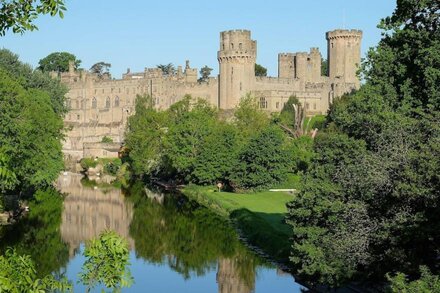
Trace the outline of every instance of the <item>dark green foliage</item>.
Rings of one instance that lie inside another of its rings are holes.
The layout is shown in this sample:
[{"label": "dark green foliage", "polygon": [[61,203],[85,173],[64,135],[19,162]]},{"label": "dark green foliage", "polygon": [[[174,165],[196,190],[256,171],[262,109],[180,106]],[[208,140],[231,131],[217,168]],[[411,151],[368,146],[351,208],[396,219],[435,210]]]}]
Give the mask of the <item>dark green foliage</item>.
[{"label": "dark green foliage", "polygon": [[321,57],[321,76],[329,76],[329,72],[327,71],[329,70],[328,65],[328,60],[326,59],[322,59]]},{"label": "dark green foliage", "polygon": [[110,73],[109,70],[112,64],[101,61],[91,66],[90,71],[90,72],[95,74],[99,77],[98,78],[110,77]]},{"label": "dark green foliage", "polygon": [[267,76],[267,68],[264,67],[258,64],[255,64],[255,76],[262,77]]},{"label": "dark green foliage", "polygon": [[440,292],[440,278],[437,276],[432,274],[428,268],[424,266],[420,267],[421,275],[419,279],[412,281],[408,281],[406,276],[402,273],[399,273],[392,277],[387,274],[387,277],[391,284],[387,291],[391,293],[418,293],[422,292],[425,293],[436,292]]},{"label": "dark green foliage", "polygon": [[192,175],[194,182],[203,185],[211,185],[221,181],[223,181],[230,176],[232,169],[237,163],[239,147],[238,144],[239,138],[239,134],[236,128],[224,122],[220,122],[215,127],[212,133],[205,138],[202,145],[202,149],[196,160],[194,171]]},{"label": "dark green foliage", "polygon": [[60,81],[52,78],[46,73],[44,73],[39,70],[34,71],[30,66],[19,61],[18,56],[5,49],[0,49],[0,68],[3,68],[7,72],[9,76],[21,85],[25,90],[33,89],[37,89],[45,92],[49,94],[52,106],[55,112],[59,115],[61,115],[67,112],[67,108],[65,106],[65,95],[68,91],[66,86],[60,83]]},{"label": "dark green foliage", "polygon": [[63,124],[61,116],[55,112],[50,96],[44,91],[30,88],[26,89],[6,71],[0,68],[0,113],[0,144],[5,155],[10,158],[8,165],[9,169],[14,171],[17,179],[15,187],[22,189],[42,188],[50,185],[63,167],[61,144]]},{"label": "dark green foliage", "polygon": [[[398,270],[413,278],[418,275],[419,266],[425,265],[435,274],[439,273],[437,264],[439,235],[440,161],[440,106],[439,1],[399,0],[393,16],[382,21],[380,27],[386,31],[378,47],[370,51],[362,70],[367,83],[357,93],[341,98],[332,105],[328,116],[326,133],[317,136],[314,148],[315,153],[309,173],[305,176],[302,191],[288,206],[289,214],[288,221],[292,225],[294,234],[292,259],[299,274],[313,282],[319,282],[337,286],[349,281],[363,279],[384,281],[386,273]],[[403,284],[401,276],[395,280]]]},{"label": "dark green foliage", "polygon": [[0,251],[4,251],[8,247],[14,247],[19,255],[30,255],[35,265],[37,274],[40,278],[55,271],[67,264],[69,260],[69,248],[61,238],[60,227],[62,219],[63,199],[62,195],[53,189],[36,192],[34,199],[29,202],[30,213],[13,226],[7,226],[5,229],[5,234],[0,243]]},{"label": "dark green foliage", "polygon": [[161,69],[164,76],[165,75],[174,75],[175,71],[176,71],[175,66],[171,63],[167,63],[169,64],[163,64],[157,65],[157,68]]},{"label": "dark green foliage", "polygon": [[205,66],[200,69],[200,74],[201,76],[198,81],[200,82],[204,82],[208,81],[209,77],[210,76],[213,69],[205,65]]},{"label": "dark green foliage", "polygon": [[65,5],[63,0],[47,0],[43,1],[35,0],[26,1],[18,0],[0,0],[0,36],[3,36],[10,29],[12,29],[13,33],[20,33],[22,34],[26,31],[32,31],[37,29],[37,27],[34,23],[38,16],[48,14],[51,16],[59,15],[60,19],[64,17]]},{"label": "dark green foliage", "polygon": [[300,103],[298,99],[294,96],[290,96],[287,102],[283,107],[280,113],[279,118],[279,122],[284,125],[290,128],[290,129],[294,129],[295,121],[295,110],[294,105],[300,105]]},{"label": "dark green foliage", "polygon": [[285,180],[290,170],[290,163],[288,151],[285,147],[285,138],[282,131],[277,126],[272,126],[263,130],[257,135],[251,139],[238,155],[238,163],[234,167],[230,178],[231,184],[235,189],[242,190],[251,189],[256,190],[269,187]]},{"label": "dark green foliage", "polygon": [[38,69],[44,72],[52,72],[50,71],[59,72],[65,72],[69,71],[69,63],[71,60],[74,64],[74,69],[78,69],[81,63],[81,60],[77,59],[75,55],[67,52],[54,52],[39,61],[39,65]]},{"label": "dark green foliage", "polygon": [[111,175],[116,176],[122,164],[121,160],[119,159],[114,159],[104,164],[104,172]]}]

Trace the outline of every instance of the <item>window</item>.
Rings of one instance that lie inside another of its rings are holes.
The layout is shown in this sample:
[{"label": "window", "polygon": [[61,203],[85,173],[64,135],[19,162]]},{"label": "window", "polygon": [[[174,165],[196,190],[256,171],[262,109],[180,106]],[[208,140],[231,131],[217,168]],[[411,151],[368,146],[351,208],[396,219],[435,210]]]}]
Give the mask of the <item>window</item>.
[{"label": "window", "polygon": [[104,93],[104,89],[102,89],[102,93]]},{"label": "window", "polygon": [[234,47],[234,44],[232,42],[231,44],[231,48],[233,51]]},{"label": "window", "polygon": [[240,92],[242,89],[242,82],[240,82]]},{"label": "window", "polygon": [[105,106],[106,108],[110,108],[110,98],[108,97],[106,98],[106,102]]},{"label": "window", "polygon": [[239,48],[241,51],[242,47],[242,43],[239,43]]},{"label": "window", "polygon": [[80,116],[81,115],[77,114],[77,120],[80,120]]},{"label": "window", "polygon": [[119,107],[120,101],[120,100],[118,96],[116,96],[114,105],[116,106],[114,107]]},{"label": "window", "polygon": [[77,99],[75,105],[76,103],[76,109],[79,109],[79,102]]},{"label": "window", "polygon": [[97,108],[97,101],[96,97],[93,97],[92,102],[92,108],[95,109]]},{"label": "window", "polygon": [[313,109],[316,110],[316,103],[313,104]]},{"label": "window", "polygon": [[306,110],[309,110],[309,103],[307,102],[306,101],[305,106]]},{"label": "window", "polygon": [[265,97],[260,97],[260,108],[263,109],[267,109],[268,103]]},{"label": "window", "polygon": [[71,100],[70,99],[66,99],[66,105],[67,109],[69,109],[70,111],[71,107]]},{"label": "window", "polygon": [[279,109],[279,104],[281,103],[277,102],[276,103],[276,109]]}]

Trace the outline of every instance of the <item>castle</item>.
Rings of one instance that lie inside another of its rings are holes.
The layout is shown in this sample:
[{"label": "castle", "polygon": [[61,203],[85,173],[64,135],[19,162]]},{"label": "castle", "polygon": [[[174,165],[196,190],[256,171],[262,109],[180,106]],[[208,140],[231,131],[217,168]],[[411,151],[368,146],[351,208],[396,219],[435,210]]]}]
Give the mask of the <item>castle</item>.
[{"label": "castle", "polygon": [[290,96],[295,95],[306,109],[307,116],[326,113],[333,99],[359,88],[360,82],[356,74],[361,60],[360,52],[362,32],[358,30],[335,30],[326,33],[327,44],[328,76],[321,75],[322,55],[317,48],[311,48],[310,52],[282,53],[278,54],[278,77],[255,77],[255,67],[257,52],[257,42],[251,38],[251,32],[247,30],[231,30],[220,33],[220,46],[217,56],[219,64],[219,76],[198,82],[198,70],[190,67],[188,60],[184,69],[180,65],[175,73],[166,75],[159,68],[146,68],[143,72],[133,73],[129,70],[119,79],[103,78],[86,71],[75,71],[72,63],[68,72],[60,74],[61,81],[68,86],[67,103],[70,110],[65,118],[65,123],[69,130],[63,147],[64,154],[71,159],[93,156],[115,156],[115,149],[110,146],[102,147],[98,144],[104,136],[111,137],[116,144],[122,142],[128,116],[133,114],[136,95],[150,94],[157,109],[166,109],[186,95],[204,99],[220,109],[229,110],[237,106],[241,97],[249,93],[256,97],[261,109],[272,112],[280,111]]}]

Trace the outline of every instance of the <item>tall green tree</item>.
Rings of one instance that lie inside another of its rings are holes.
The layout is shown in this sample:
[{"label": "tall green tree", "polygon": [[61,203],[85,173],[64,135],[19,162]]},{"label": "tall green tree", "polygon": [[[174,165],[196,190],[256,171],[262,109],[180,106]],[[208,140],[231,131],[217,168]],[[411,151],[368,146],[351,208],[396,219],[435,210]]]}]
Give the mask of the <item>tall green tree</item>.
[{"label": "tall green tree", "polygon": [[175,66],[171,63],[167,63],[169,64],[161,64],[157,65],[157,68],[161,69],[163,74],[164,75],[168,76],[169,75],[173,75],[176,71]]},{"label": "tall green tree", "polygon": [[74,69],[78,69],[81,63],[81,60],[77,59],[75,55],[67,52],[54,52],[39,61],[39,65],[38,69],[42,70],[44,72],[52,72],[50,71],[59,72],[67,72],[69,69],[69,62],[73,62],[74,66]]},{"label": "tall green tree", "polygon": [[206,82],[209,78],[213,69],[205,65],[205,66],[200,69],[200,74],[201,76],[198,81],[201,82]]},{"label": "tall green tree", "polygon": [[289,165],[290,162],[285,142],[285,137],[280,129],[275,126],[271,126],[264,129],[256,136],[252,138],[239,154],[237,164],[233,169],[229,178],[231,182],[232,187],[237,190],[257,190],[269,187],[285,180],[290,170]]},{"label": "tall green tree", "polygon": [[256,64],[255,65],[255,76],[260,77],[268,76],[267,75],[267,68],[263,67],[262,65]]},{"label": "tall green tree", "polygon": [[386,273],[398,270],[411,277],[418,277],[420,266],[425,265],[435,274],[439,273],[436,263],[438,258],[439,225],[438,214],[440,184],[438,178],[440,171],[440,105],[439,94],[440,60],[439,1],[399,0],[392,16],[382,20],[380,26],[384,31],[384,35],[378,46],[370,51],[363,67],[363,73],[366,83],[359,92],[342,98],[332,104],[327,121],[327,133],[319,135],[315,141],[315,156],[309,172],[305,178],[302,191],[288,206],[289,212],[288,222],[293,226],[292,260],[297,267],[297,272],[312,282],[319,282],[337,286],[354,279],[384,280]]},{"label": "tall green tree", "polygon": [[91,66],[90,71],[98,76],[98,78],[110,77],[110,73],[109,70],[112,64],[101,61],[102,62],[95,63],[95,64]]},{"label": "tall green tree", "polygon": [[54,16],[59,15],[60,19],[64,17],[64,12],[66,9],[64,0],[32,0],[28,1],[16,0],[0,0],[0,36],[4,36],[8,30],[12,29],[13,33],[18,33],[22,34],[26,31],[32,31],[38,28],[37,27],[34,22],[41,15],[48,15]]}]

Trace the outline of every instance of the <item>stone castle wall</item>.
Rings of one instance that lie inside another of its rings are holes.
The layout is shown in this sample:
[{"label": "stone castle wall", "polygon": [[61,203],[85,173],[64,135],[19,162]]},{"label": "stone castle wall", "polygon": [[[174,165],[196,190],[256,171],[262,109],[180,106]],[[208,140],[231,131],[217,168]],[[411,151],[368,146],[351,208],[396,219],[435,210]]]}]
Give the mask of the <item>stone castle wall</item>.
[{"label": "stone castle wall", "polygon": [[197,69],[191,68],[187,60],[184,70],[180,65],[173,75],[164,75],[159,68],[147,68],[142,72],[133,73],[129,70],[119,79],[101,78],[86,71],[75,71],[72,65],[68,73],[62,73],[60,77],[62,82],[68,85],[67,103],[70,109],[65,119],[65,124],[69,130],[63,147],[65,155],[72,160],[84,157],[84,144],[100,142],[105,135],[117,143],[123,142],[128,117],[134,113],[136,95],[148,95],[152,97],[155,107],[161,110],[167,109],[186,95],[205,99],[214,106],[226,110],[234,109],[245,94],[250,93],[258,99],[261,108],[269,112],[280,111],[291,95],[295,95],[305,107],[307,115],[325,114],[335,98],[359,88],[360,82],[356,74],[360,61],[360,46],[363,32],[356,30],[336,30],[326,33],[328,48],[329,76],[321,76],[321,54],[317,48],[311,48],[309,52],[285,53],[278,54],[278,77],[255,77],[255,65],[257,54],[257,42],[251,38],[251,32],[247,30],[233,30],[220,33],[220,46],[217,56],[219,64],[219,76],[203,82],[198,82]]}]

